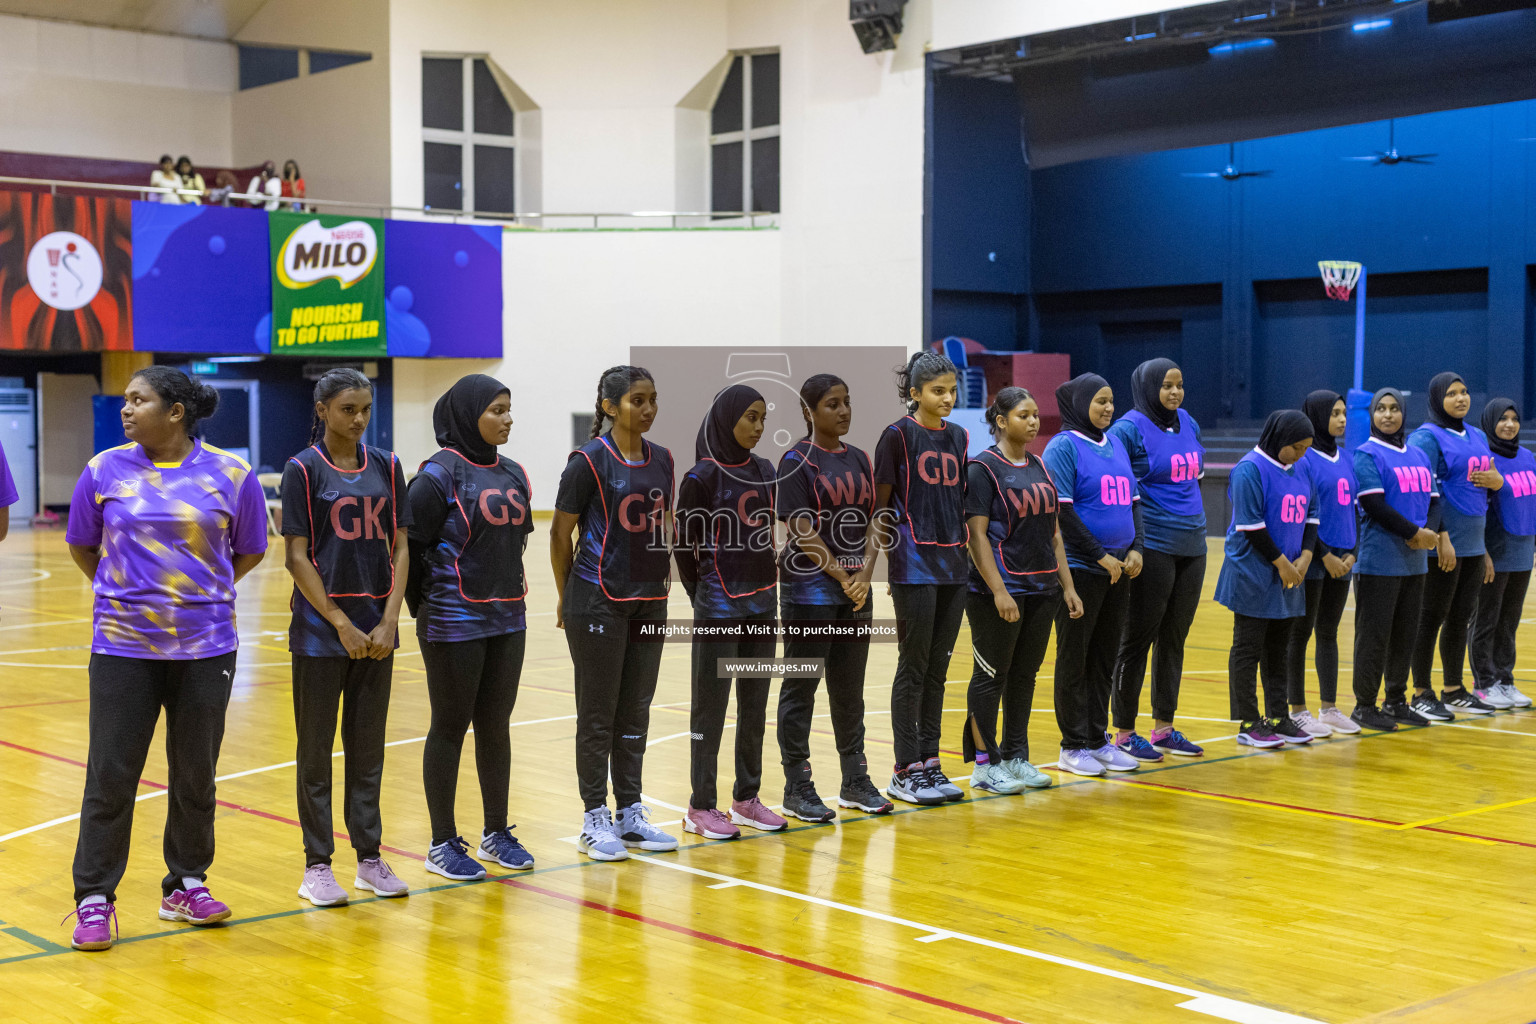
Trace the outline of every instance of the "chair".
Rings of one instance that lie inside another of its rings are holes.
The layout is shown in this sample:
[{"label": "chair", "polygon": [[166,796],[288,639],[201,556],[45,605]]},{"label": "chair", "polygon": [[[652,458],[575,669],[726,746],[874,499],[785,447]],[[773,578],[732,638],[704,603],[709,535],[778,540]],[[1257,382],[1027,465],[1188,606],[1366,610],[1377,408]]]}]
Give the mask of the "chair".
[{"label": "chair", "polygon": [[942,340],[942,352],[957,368],[957,382],[959,386],[958,406],[962,408],[985,408],[987,404],[987,383],[984,368],[969,366],[964,340],[956,336],[949,336]]},{"label": "chair", "polygon": [[266,504],[269,532],[276,534],[281,534],[281,522],[282,506],[280,494],[281,473],[262,473],[257,476],[258,482],[262,488],[266,499]]}]

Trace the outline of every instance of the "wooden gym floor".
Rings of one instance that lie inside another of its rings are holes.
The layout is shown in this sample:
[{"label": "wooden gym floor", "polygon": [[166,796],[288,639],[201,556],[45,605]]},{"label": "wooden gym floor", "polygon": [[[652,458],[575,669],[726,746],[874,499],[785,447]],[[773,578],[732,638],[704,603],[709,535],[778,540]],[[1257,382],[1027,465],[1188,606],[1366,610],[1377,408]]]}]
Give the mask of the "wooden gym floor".
[{"label": "wooden gym floor", "polygon": [[[1530,893],[1536,847],[1536,717],[1527,712],[1391,735],[1336,739],[1285,752],[1258,753],[1234,745],[1224,682],[1231,615],[1208,600],[1190,637],[1182,727],[1209,752],[1106,781],[1060,776],[1051,790],[817,825],[720,844],[686,836],[681,850],[608,865],[587,860],[570,841],[581,821],[573,774],[571,672],[563,637],[554,629],[545,532],[534,535],[528,660],[516,712],[513,817],[538,869],[455,885],[421,869],[429,836],[419,758],[430,712],[413,631],[405,627],[396,667],[384,800],[386,857],[414,889],[406,900],[355,899],[347,908],[314,909],[295,896],[304,865],[295,815],[287,629],[290,582],[275,551],[240,590],[241,660],[223,749],[214,891],[236,910],[228,925],[202,931],[157,921],[165,756],[152,750],[140,798],[131,863],[118,900],[123,943],[104,954],[69,951],[70,872],[85,759],[90,595],[57,533],[17,531],[0,549],[0,1019],[179,1022],[508,1020],[1023,1021],[1031,1024],[1358,1021],[1520,1023],[1536,1019],[1536,911]],[[688,796],[688,648],[668,650],[653,715],[645,788],[656,819],[675,823]],[[876,644],[868,671],[869,755],[877,784],[889,759],[888,693],[896,649]],[[964,632],[951,668],[944,747],[957,752],[971,657]],[[1047,656],[1031,728],[1036,761],[1051,762],[1057,745]],[[478,827],[479,794],[467,743],[458,799],[461,828]],[[835,794],[836,760],[825,716],[813,740],[822,792]],[[770,728],[763,795],[776,804],[782,781]],[[347,885],[353,861],[343,841],[336,874]],[[1214,544],[1205,592],[1213,590],[1221,550]],[[965,776],[958,755],[945,755],[946,771]],[[1346,689],[1351,616],[1345,615]]]}]

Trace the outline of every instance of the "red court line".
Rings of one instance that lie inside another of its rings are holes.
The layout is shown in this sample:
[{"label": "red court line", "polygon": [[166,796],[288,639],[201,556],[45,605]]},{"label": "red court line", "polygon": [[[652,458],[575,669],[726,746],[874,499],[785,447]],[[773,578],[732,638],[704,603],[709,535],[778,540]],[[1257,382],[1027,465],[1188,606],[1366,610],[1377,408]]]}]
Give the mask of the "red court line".
[{"label": "red court line", "polygon": [[606,913],[624,919],[664,929],[679,934],[860,985],[998,1024],[1023,1024],[1016,1019],[846,972],[841,970],[743,943],[710,933],[653,918],[596,901],[561,893],[512,878],[496,879],[503,884],[533,892],[577,906]]},{"label": "red court line", "polygon": [[1442,833],[1450,835],[1488,841],[1502,844],[1513,845],[1529,848],[1536,848],[1536,843],[1523,842],[1516,840],[1478,834],[1466,833],[1442,828],[1427,826],[1423,826],[1418,830]]},{"label": "red court line", "polygon": [[1153,787],[1221,798],[1241,802],[1301,811],[1334,817],[1365,821],[1390,825],[1403,825],[1403,822],[1310,807],[1198,789],[1136,779],[1121,776],[1114,781],[1149,787]]}]

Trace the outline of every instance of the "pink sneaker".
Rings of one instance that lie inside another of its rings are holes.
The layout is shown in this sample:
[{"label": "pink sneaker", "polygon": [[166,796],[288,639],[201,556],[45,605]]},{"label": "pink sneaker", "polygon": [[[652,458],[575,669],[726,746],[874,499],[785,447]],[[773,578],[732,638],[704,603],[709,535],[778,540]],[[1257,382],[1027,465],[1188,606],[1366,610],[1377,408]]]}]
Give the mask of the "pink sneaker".
[{"label": "pink sneaker", "polygon": [[188,890],[178,890],[163,898],[158,913],[160,920],[185,922],[198,926],[213,924],[229,918],[233,912],[228,906],[213,898],[205,886],[199,886]]},{"label": "pink sneaker", "polygon": [[739,838],[740,832],[720,810],[714,808],[704,809],[690,808],[686,813],[683,823],[684,831],[697,834],[707,839],[724,840]]},{"label": "pink sneaker", "polygon": [[64,919],[64,923],[72,916],[77,918],[71,943],[73,949],[85,951],[98,951],[110,948],[114,940],[113,935],[116,924],[115,907],[112,903],[99,902],[80,906]]},{"label": "pink sneaker", "polygon": [[298,896],[318,907],[345,905],[348,900],[347,893],[338,884],[329,865],[325,864],[315,864],[306,868],[302,883],[297,892]]},{"label": "pink sneaker", "polygon": [[732,823],[748,826],[761,831],[779,831],[785,829],[787,825],[786,819],[776,814],[763,804],[757,796],[749,800],[732,802],[730,816]]},{"label": "pink sneaker", "polygon": [[382,858],[359,860],[354,884],[355,888],[371,891],[382,897],[389,898],[405,896],[409,891],[408,885],[398,878]]}]

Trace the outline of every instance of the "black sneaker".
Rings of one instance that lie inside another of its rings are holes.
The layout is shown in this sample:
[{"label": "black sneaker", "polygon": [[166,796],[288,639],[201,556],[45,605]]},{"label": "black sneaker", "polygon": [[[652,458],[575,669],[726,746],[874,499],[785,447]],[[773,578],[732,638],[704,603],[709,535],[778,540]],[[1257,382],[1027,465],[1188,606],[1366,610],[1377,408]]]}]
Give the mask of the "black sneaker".
[{"label": "black sneaker", "polygon": [[1403,701],[1389,701],[1382,704],[1381,711],[1396,722],[1403,725],[1418,726],[1426,726],[1430,724],[1428,719],[1418,714]]},{"label": "black sneaker", "polygon": [[1373,705],[1356,705],[1349,718],[1366,729],[1387,732],[1396,731],[1398,727],[1397,722],[1391,717]]},{"label": "black sneaker", "polygon": [[889,800],[875,787],[867,773],[843,779],[838,800],[839,807],[853,808],[872,814],[887,814],[893,810],[893,803]]},{"label": "black sneaker", "polygon": [[1455,715],[1439,700],[1435,698],[1432,691],[1427,691],[1422,694],[1414,697],[1410,705],[1411,710],[1422,717],[1434,722],[1447,722],[1454,721]]},{"label": "black sneaker", "polygon": [[1496,709],[1480,699],[1474,694],[1464,688],[1453,690],[1447,689],[1442,691],[1441,697],[1444,705],[1455,711],[1478,715],[1493,714]]},{"label": "black sneaker", "polygon": [[786,788],[783,803],[783,813],[799,820],[816,823],[823,823],[833,820],[836,816],[834,811],[825,805],[817,793],[811,780],[803,779]]},{"label": "black sneaker", "polygon": [[1288,716],[1266,720],[1270,729],[1288,745],[1300,745],[1309,743],[1313,740],[1312,736],[1303,730]]}]

